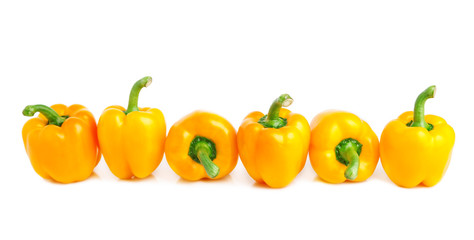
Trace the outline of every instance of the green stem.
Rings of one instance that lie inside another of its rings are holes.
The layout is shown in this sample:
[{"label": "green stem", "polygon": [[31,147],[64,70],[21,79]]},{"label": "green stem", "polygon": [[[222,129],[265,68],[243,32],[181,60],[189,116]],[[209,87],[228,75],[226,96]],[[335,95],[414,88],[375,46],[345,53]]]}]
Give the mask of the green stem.
[{"label": "green stem", "polygon": [[61,126],[63,123],[67,118],[68,117],[61,117],[56,111],[49,107],[44,105],[38,104],[36,105],[29,105],[24,108],[23,112],[22,112],[24,116],[34,116],[35,112],[39,112],[42,114],[47,118],[48,122],[48,124],[52,124],[57,126]]},{"label": "green stem", "polygon": [[199,159],[209,177],[214,178],[219,174],[220,170],[220,168],[210,159],[209,154],[210,156],[209,149],[205,148],[200,148],[198,145],[197,156]]},{"label": "green stem", "polygon": [[357,140],[350,138],[348,138],[341,141],[335,148],[336,158],[339,162],[347,166],[347,167],[344,173],[345,178],[349,180],[355,180],[357,177],[360,164],[360,160],[359,157],[361,153],[362,149],[362,144]]},{"label": "green stem", "polygon": [[131,90],[129,98],[129,102],[127,110],[126,109],[125,114],[127,114],[134,111],[139,111],[138,104],[138,100],[139,94],[142,88],[144,87],[148,87],[152,82],[152,78],[148,76],[137,81],[133,86]]},{"label": "green stem", "polygon": [[260,119],[259,122],[261,124],[266,128],[280,128],[286,126],[287,122],[286,119],[279,117],[279,112],[280,114],[281,107],[287,107],[291,105],[293,101],[293,99],[287,94],[282,94],[276,99],[275,99],[270,108],[268,114]]},{"label": "green stem", "polygon": [[219,174],[220,168],[212,161],[216,158],[217,154],[215,145],[213,141],[207,138],[200,136],[195,136],[193,140],[191,141],[188,153],[192,160],[204,166],[204,168],[207,174],[210,178],[215,178]]},{"label": "green stem", "polygon": [[357,178],[359,166],[360,165],[359,156],[356,151],[354,146],[352,144],[348,144],[341,152],[342,157],[346,159],[349,163],[344,173],[344,176],[349,180],[353,180]]},{"label": "green stem", "polygon": [[436,92],[436,86],[434,85],[429,87],[421,93],[419,95],[416,100],[414,110],[414,119],[412,125],[411,123],[411,127],[423,127],[427,129],[429,132],[432,128],[432,125],[426,122],[425,120],[424,111],[425,113],[424,108],[426,100],[427,100],[434,97]]}]

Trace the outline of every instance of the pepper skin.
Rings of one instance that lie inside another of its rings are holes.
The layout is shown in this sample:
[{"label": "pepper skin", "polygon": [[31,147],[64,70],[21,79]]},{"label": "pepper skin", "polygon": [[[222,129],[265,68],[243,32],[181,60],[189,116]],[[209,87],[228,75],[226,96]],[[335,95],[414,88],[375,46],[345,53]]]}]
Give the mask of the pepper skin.
[{"label": "pepper skin", "polygon": [[186,180],[196,181],[204,178],[215,179],[219,179],[229,174],[235,167],[237,163],[238,155],[235,129],[227,120],[220,116],[212,113],[201,111],[194,111],[181,119],[172,126],[168,134],[165,149],[166,158],[169,165],[174,172]]},{"label": "pepper skin", "polygon": [[379,158],[379,142],[377,137],[368,124],[352,113],[341,111],[330,110],[321,113],[314,117],[311,123],[311,140],[309,152],[310,161],[315,172],[324,180],[330,183],[341,183],[347,181],[353,181],[357,182],[364,181],[372,175],[377,165]]},{"label": "pepper skin", "polygon": [[287,107],[294,101],[288,94],[283,94],[273,102],[268,115],[258,112],[253,112],[246,116],[241,125],[237,135],[239,152],[242,162],[250,176],[258,183],[264,183],[273,188],[281,188],[289,185],[303,168],[307,157],[310,138],[310,128],[306,119],[300,114],[292,113],[286,109],[281,109],[282,106]]},{"label": "pepper skin", "polygon": [[22,130],[22,135],[25,148],[33,167],[37,174],[46,179],[50,179],[62,183],[69,183],[81,181],[86,179],[91,175],[101,156],[98,144],[96,122],[91,112],[81,105],[75,104],[68,107],[61,104],[57,104],[50,107],[43,105],[31,105],[26,107],[23,111],[23,115],[28,116],[32,116],[37,112],[42,113],[37,117],[33,118],[26,122]]},{"label": "pepper skin", "polygon": [[98,134],[100,146],[107,164],[112,173],[120,179],[143,178],[147,177],[157,168],[161,161],[163,156],[166,136],[166,128],[164,116],[160,110],[155,108],[138,108],[137,103],[140,90],[144,87],[148,87],[152,81],[151,77],[146,77],[137,81],[133,87],[130,94],[129,105],[127,110],[120,106],[111,106],[105,109],[99,120],[98,127]]},{"label": "pepper skin", "polygon": [[380,145],[381,161],[383,168],[391,180],[399,186],[409,188],[417,186],[421,184],[428,187],[436,185],[442,178],[448,167],[455,139],[455,133],[452,127],[447,124],[445,120],[440,117],[432,115],[424,115],[424,104],[427,99],[434,97],[436,88],[432,85],[419,95],[415,104],[415,111],[406,112],[402,114],[396,119],[388,123],[382,132]]}]

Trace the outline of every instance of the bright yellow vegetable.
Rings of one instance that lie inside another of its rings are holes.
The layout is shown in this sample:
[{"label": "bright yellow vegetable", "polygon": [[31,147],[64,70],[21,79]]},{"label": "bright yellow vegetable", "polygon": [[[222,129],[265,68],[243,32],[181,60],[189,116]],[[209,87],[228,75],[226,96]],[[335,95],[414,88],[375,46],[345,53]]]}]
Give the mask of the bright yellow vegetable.
[{"label": "bright yellow vegetable", "polygon": [[311,123],[311,140],[309,152],[310,160],[313,168],[319,176],[326,181],[332,183],[341,183],[347,181],[364,181],[372,175],[377,165],[379,157],[379,145],[378,138],[367,123],[355,115],[351,113],[340,111],[326,111],[315,116]]},{"label": "bright yellow vegetable", "polygon": [[164,116],[160,110],[155,108],[138,108],[137,104],[138,100],[138,95],[141,89],[150,85],[152,81],[151,77],[146,77],[137,81],[132,88],[130,95],[129,104],[127,110],[120,106],[111,106],[105,109],[99,120],[98,127],[98,136],[101,149],[105,160],[109,168],[114,175],[121,179],[129,179],[134,177],[143,178],[147,177],[155,170],[162,160],[166,135],[166,128]]},{"label": "bright yellow vegetable", "polygon": [[239,129],[237,137],[240,157],[249,175],[257,182],[264,183],[273,188],[279,188],[287,186],[298,174],[304,166],[307,158],[310,135],[310,129],[307,120],[300,114],[292,113],[286,109],[281,109],[282,106],[287,107],[294,101],[288,94],[284,94],[275,100],[270,108],[268,115],[258,112],[253,112],[246,116]]},{"label": "bright yellow vegetable", "polygon": [[89,177],[100,160],[101,155],[98,146],[96,122],[91,112],[81,105],[75,104],[68,107],[61,104],[57,104],[50,107],[43,105],[29,105],[23,111],[24,116],[32,116],[37,112],[42,113],[37,117],[30,119],[23,127],[22,134],[25,148],[34,169],[41,177],[63,183],[68,183],[81,181]]},{"label": "bright yellow vegetable", "polygon": [[387,124],[381,136],[380,148],[381,158],[381,162],[386,173],[393,182],[400,186],[409,188],[414,187],[420,184],[427,186],[434,186],[441,180],[448,167],[450,161],[452,149],[454,145],[455,135],[453,128],[447,124],[445,120],[437,116],[431,115],[424,115],[424,104],[428,98],[434,98],[436,87],[432,85],[419,95],[416,101],[414,112],[405,112],[396,119]]},{"label": "bright yellow vegetable", "polygon": [[227,175],[235,168],[238,159],[238,155],[235,129],[227,120],[220,116],[212,113],[201,111],[194,111],[181,119],[172,126],[170,130],[167,138],[165,150],[167,162],[173,171],[184,179],[195,181],[205,178],[214,179],[218,179]]}]

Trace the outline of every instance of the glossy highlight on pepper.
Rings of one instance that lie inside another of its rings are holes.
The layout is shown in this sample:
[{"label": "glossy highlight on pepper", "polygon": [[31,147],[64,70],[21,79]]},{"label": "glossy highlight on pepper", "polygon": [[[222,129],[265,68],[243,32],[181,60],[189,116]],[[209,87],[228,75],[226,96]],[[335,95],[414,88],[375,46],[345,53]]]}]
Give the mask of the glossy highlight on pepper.
[{"label": "glossy highlight on pepper", "polygon": [[436,86],[430,86],[419,95],[415,103],[414,111],[405,112],[396,119],[388,123],[382,132],[380,144],[381,163],[385,171],[391,180],[399,186],[409,188],[421,185],[430,187],[436,185],[442,178],[448,168],[455,139],[455,133],[452,127],[442,118],[434,115],[424,115],[424,106],[427,99],[434,97],[436,90]]},{"label": "glossy highlight on pepper", "polygon": [[50,179],[62,183],[70,183],[84,180],[89,177],[100,160],[101,156],[97,136],[97,129],[95,120],[91,112],[81,105],[75,104],[68,107],[62,104],[57,104],[50,107],[43,105],[28,105],[23,111],[23,115],[28,116],[34,116],[35,112],[40,112],[39,116],[31,119],[26,122],[22,130],[22,135],[25,149],[30,159],[32,165],[37,174],[46,179]]},{"label": "glossy highlight on pepper", "polygon": [[138,108],[138,97],[140,92],[143,87],[148,87],[152,82],[152,77],[144,77],[135,83],[130,93],[128,108],[126,109],[120,106],[110,106],[104,110],[99,120],[98,127],[98,136],[100,145],[106,162],[109,168],[114,175],[121,179],[144,178],[150,175],[159,165],[163,157],[166,134],[166,126],[164,117],[161,111],[156,108]]}]

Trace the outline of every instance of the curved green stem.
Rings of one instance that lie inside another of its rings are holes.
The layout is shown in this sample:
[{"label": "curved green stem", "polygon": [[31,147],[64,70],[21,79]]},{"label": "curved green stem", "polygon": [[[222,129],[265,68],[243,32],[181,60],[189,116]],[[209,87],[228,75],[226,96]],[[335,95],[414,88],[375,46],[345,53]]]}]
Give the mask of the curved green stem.
[{"label": "curved green stem", "polygon": [[360,165],[359,156],[356,151],[352,144],[349,144],[345,149],[341,151],[341,154],[349,163],[344,173],[344,176],[349,180],[353,180],[357,178],[359,166]]},{"label": "curved green stem", "polygon": [[207,138],[199,136],[195,136],[193,140],[191,141],[189,149],[188,154],[191,158],[193,160],[203,166],[207,174],[211,178],[215,178],[219,174],[220,168],[212,161],[216,158],[216,154],[217,154],[215,145],[213,141]]},{"label": "curved green stem", "polygon": [[152,78],[148,76],[137,81],[133,86],[130,93],[128,107],[126,111],[125,110],[125,114],[127,114],[134,111],[139,111],[138,104],[138,100],[139,94],[142,88],[144,87],[148,87],[152,82]]},{"label": "curved green stem", "polygon": [[286,119],[279,117],[279,115],[281,107],[286,107],[290,106],[293,102],[293,99],[287,94],[282,94],[276,99],[275,99],[270,108],[268,114],[261,118],[258,122],[264,126],[266,128],[280,128],[286,126],[287,122]]},{"label": "curved green stem", "polygon": [[199,148],[198,146],[197,155],[198,157],[205,170],[209,177],[214,178],[219,174],[220,170],[220,168],[210,159],[209,155],[209,150],[206,148]]},{"label": "curved green stem", "polygon": [[34,116],[35,112],[39,112],[42,114],[47,118],[48,122],[48,124],[52,124],[57,126],[61,126],[63,123],[67,118],[68,117],[63,117],[59,115],[56,111],[49,107],[45,105],[38,104],[36,105],[29,105],[24,108],[23,112],[22,112],[24,116]]},{"label": "curved green stem", "polygon": [[344,173],[345,178],[349,180],[355,180],[357,177],[360,164],[360,160],[359,157],[362,150],[362,144],[358,141],[351,138],[342,140],[335,148],[336,155],[336,159],[343,164],[347,166],[347,167]]},{"label": "curved green stem", "polygon": [[425,121],[424,110],[425,103],[429,98],[433,98],[435,96],[436,90],[436,86],[434,85],[429,87],[421,93],[419,95],[416,100],[414,110],[414,119],[412,125],[411,123],[411,127],[423,127],[427,129],[428,131],[432,130],[433,126]]}]

